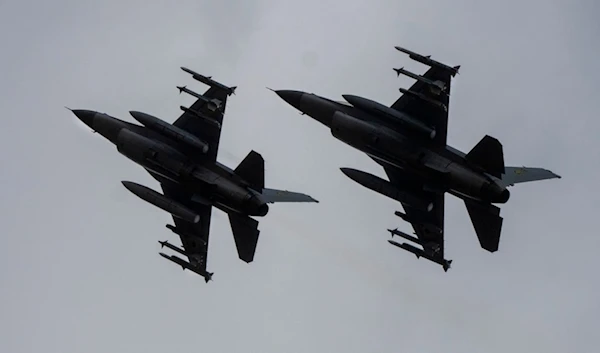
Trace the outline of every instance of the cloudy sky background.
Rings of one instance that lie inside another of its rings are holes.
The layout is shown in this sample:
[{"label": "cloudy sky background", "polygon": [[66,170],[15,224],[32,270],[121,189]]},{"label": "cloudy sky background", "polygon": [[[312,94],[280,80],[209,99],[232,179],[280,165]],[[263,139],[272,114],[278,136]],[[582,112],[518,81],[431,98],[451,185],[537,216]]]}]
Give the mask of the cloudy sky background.
[{"label": "cloudy sky background", "polygon": [[[178,351],[236,352],[596,352],[596,332],[600,323],[599,284],[596,259],[600,244],[596,223],[599,209],[600,148],[597,85],[600,28],[596,20],[600,7],[593,1],[542,0],[497,2],[412,0],[396,1],[198,1],[20,1],[0,0],[0,104],[4,125],[0,132],[0,212],[3,230],[0,252],[0,352],[153,352]],[[401,206],[350,181],[338,167],[352,167],[383,176],[383,170],[365,156],[334,139],[326,128],[297,112],[264,87],[302,90],[337,99],[349,92],[391,104],[412,81],[396,77],[391,68],[402,66],[420,73],[427,69],[392,48],[397,44],[463,68],[454,83],[450,110],[449,143],[466,152],[488,133],[503,142],[506,164],[547,167],[564,179],[515,186],[509,203],[502,207],[504,226],[499,252],[491,255],[480,248],[462,201],[446,197],[446,254],[455,263],[449,272],[387,244],[387,227],[411,228],[392,214]],[[225,213],[213,212],[208,269],[216,273],[210,284],[159,257],[157,239],[180,243],[164,226],[171,217],[123,189],[120,180],[130,180],[160,189],[152,178],[79,122],[64,106],[101,111],[133,122],[127,111],[140,110],[173,122],[180,113],[179,105],[190,105],[193,97],[178,94],[174,86],[184,84],[199,92],[206,88],[178,69],[182,64],[240,89],[229,101],[218,160],[234,168],[252,148],[265,156],[267,186],[307,192],[322,202],[318,204],[277,204],[260,224],[261,236],[254,264],[239,262]]]}]

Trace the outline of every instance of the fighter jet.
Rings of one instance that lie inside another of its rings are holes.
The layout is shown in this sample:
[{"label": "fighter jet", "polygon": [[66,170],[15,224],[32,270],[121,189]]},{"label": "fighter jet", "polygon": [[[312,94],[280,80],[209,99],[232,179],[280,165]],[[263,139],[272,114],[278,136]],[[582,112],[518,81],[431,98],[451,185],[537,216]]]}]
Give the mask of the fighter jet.
[{"label": "fighter jet", "polygon": [[[264,159],[258,152],[251,151],[239,165],[233,170],[218,162],[217,155],[227,99],[234,90],[211,79],[208,83],[211,87],[202,95],[187,89],[181,90],[198,98],[190,107],[180,106],[183,113],[172,125],[152,115],[137,111],[128,112],[142,125],[133,124],[99,112],[88,110],[71,110],[83,123],[115,145],[118,152],[147,170],[160,184],[163,194],[144,186],[128,181],[122,181],[123,185],[135,195],[172,215],[175,225],[167,224],[167,228],[180,237],[183,249],[165,241],[160,244],[186,257],[188,261],[176,256],[159,253],[163,257],[203,277],[207,283],[212,277],[213,273],[207,271],[207,257],[212,207],[214,207],[228,214],[239,258],[248,263],[253,261],[259,235],[258,222],[250,216],[263,217],[269,212],[269,203],[280,202],[319,202],[309,196],[301,193],[265,188]],[[197,74],[185,69],[187,73]]]},{"label": "fighter jet", "polygon": [[343,94],[345,101],[336,101],[310,93],[290,90],[280,90],[275,92],[289,104],[328,127],[335,138],[365,153],[385,169],[389,181],[359,170],[341,167],[342,173],[363,186],[400,202],[406,213],[396,212],[398,216],[412,225],[416,238],[396,230],[389,230],[394,235],[398,235],[420,246],[419,248],[407,243],[400,244],[390,239],[391,244],[439,264],[447,271],[452,260],[446,260],[444,253],[444,210],[445,192],[455,196],[464,201],[482,248],[490,252],[498,251],[503,218],[499,216],[500,210],[495,204],[505,204],[511,195],[507,187],[517,183],[561,177],[546,169],[505,166],[502,144],[496,139],[487,135],[467,154],[447,145],[447,127],[451,80],[458,72],[459,66],[449,66],[422,55],[397,47],[400,51],[408,53],[410,58],[431,67],[421,76],[401,68],[394,71],[417,80],[408,90],[401,88],[401,97],[390,106],[365,98],[354,95]]}]

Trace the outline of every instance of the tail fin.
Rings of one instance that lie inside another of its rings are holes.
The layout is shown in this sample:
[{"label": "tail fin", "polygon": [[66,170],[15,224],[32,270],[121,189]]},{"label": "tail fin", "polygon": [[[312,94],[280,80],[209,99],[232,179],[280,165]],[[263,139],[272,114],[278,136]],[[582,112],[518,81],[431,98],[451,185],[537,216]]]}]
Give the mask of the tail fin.
[{"label": "tail fin", "polygon": [[262,156],[258,153],[252,150],[238,166],[234,169],[235,174],[239,176],[247,182],[251,188],[255,190],[260,192],[264,187],[264,160]]},{"label": "tail fin", "polygon": [[259,222],[247,216],[234,213],[229,213],[229,218],[236,247],[238,252],[239,258],[245,262],[249,263],[253,261],[254,256],[260,232],[257,228]]},{"label": "tail fin", "polygon": [[486,134],[482,139],[465,157],[468,162],[483,169],[487,173],[495,177],[500,179],[505,172],[505,168],[502,144],[496,139]]},{"label": "tail fin", "polygon": [[473,201],[465,200],[465,204],[473,225],[481,246],[484,249],[490,252],[498,251],[503,219],[500,215],[500,210],[497,206],[483,204]]}]

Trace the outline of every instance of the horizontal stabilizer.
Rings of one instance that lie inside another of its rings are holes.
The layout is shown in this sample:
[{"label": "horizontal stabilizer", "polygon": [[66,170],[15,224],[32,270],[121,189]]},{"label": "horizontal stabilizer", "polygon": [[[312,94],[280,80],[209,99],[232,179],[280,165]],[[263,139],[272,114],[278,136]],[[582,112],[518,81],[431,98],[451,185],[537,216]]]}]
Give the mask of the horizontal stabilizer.
[{"label": "horizontal stabilizer", "polygon": [[319,201],[306,194],[300,193],[284,190],[270,189],[266,188],[262,190],[262,197],[267,203],[286,202],[314,202],[318,203]]},{"label": "horizontal stabilizer", "polygon": [[259,222],[247,216],[234,213],[230,213],[229,218],[239,258],[245,262],[249,263],[253,261],[254,256],[260,232],[257,228]]},{"label": "horizontal stabilizer", "polygon": [[464,157],[468,162],[483,169],[487,173],[500,179],[505,170],[502,144],[496,139],[488,135],[487,135]]},{"label": "horizontal stabilizer", "polygon": [[252,150],[239,165],[234,169],[235,174],[239,176],[247,182],[252,189],[259,191],[264,188],[264,160],[262,156],[258,153]]},{"label": "horizontal stabilizer", "polygon": [[526,182],[558,178],[562,177],[554,173],[549,170],[541,168],[519,167],[505,167],[505,173],[502,175],[501,182],[504,186],[511,186],[517,183],[521,183]]},{"label": "horizontal stabilizer", "polygon": [[483,204],[473,201],[465,200],[465,204],[473,225],[481,246],[484,249],[490,252],[498,251],[503,219],[500,215],[500,210],[498,207],[491,205]]}]

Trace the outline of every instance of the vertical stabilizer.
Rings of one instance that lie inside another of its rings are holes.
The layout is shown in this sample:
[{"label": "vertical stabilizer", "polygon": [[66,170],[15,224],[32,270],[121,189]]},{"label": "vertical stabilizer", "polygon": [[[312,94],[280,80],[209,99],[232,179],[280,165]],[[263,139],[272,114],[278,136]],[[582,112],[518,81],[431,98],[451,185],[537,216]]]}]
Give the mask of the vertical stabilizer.
[{"label": "vertical stabilizer", "polygon": [[502,144],[496,139],[486,134],[482,139],[465,157],[465,158],[469,163],[482,169],[487,173],[495,177],[500,179],[505,172],[505,168]]},{"label": "vertical stabilizer", "polygon": [[251,188],[259,192],[263,190],[265,182],[264,171],[264,160],[262,156],[258,153],[252,150],[239,165],[234,169],[235,174],[239,176],[247,182]]}]

